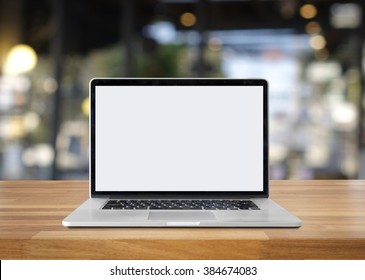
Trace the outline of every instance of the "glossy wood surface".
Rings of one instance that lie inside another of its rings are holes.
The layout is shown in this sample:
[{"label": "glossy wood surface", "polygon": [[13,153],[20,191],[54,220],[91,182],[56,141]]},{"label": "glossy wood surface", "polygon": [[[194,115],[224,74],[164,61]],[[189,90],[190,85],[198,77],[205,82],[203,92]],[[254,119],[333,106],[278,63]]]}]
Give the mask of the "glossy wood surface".
[{"label": "glossy wood surface", "polygon": [[344,181],[324,181],[271,181],[271,197],[303,220],[304,224],[301,228],[263,228],[114,228],[66,228],[61,225],[62,219],[88,198],[88,181],[26,181],[0,182],[0,259],[365,259],[365,181],[348,180]]}]

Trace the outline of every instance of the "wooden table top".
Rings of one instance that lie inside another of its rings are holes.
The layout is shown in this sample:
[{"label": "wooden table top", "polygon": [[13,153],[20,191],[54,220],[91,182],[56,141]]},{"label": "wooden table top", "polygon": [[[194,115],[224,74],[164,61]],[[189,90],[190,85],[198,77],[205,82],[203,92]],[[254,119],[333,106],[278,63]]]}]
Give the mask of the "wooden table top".
[{"label": "wooden table top", "polygon": [[0,259],[365,259],[365,181],[352,180],[334,181],[271,181],[271,197],[303,220],[302,228],[93,228],[66,228],[61,225],[61,220],[88,198],[88,181],[26,181],[0,182]]}]

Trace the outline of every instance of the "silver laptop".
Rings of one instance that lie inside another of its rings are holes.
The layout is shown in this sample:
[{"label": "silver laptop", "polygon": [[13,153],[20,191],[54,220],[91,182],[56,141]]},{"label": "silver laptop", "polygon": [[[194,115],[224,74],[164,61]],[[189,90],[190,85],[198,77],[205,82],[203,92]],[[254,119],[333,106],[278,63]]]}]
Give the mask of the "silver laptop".
[{"label": "silver laptop", "polygon": [[269,198],[268,147],[268,83],[264,80],[250,79],[112,79],[97,78],[90,81],[90,198],[63,220],[63,225],[69,227],[300,227],[302,221]]}]

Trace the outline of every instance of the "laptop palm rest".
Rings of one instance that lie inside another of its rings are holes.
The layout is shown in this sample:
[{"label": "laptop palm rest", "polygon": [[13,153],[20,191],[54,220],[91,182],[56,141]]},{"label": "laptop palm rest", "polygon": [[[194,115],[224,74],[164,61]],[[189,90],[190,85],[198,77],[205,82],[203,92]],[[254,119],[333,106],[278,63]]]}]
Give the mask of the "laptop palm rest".
[{"label": "laptop palm rest", "polygon": [[160,212],[158,211],[154,212],[150,212],[148,218],[150,220],[154,220],[173,221],[187,221],[192,222],[206,220],[216,220],[215,216],[212,212],[208,211],[173,211],[168,211]]}]

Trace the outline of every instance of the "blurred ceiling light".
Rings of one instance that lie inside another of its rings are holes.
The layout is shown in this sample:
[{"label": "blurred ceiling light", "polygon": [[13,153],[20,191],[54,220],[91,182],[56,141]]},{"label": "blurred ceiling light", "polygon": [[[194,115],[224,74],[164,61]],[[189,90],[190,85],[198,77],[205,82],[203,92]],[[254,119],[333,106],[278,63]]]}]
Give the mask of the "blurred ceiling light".
[{"label": "blurred ceiling light", "polygon": [[331,61],[333,62],[327,61],[323,62],[317,61],[309,64],[306,70],[307,79],[310,81],[314,83],[318,83],[327,82],[334,79],[341,77],[342,70],[341,65],[337,62]]},{"label": "blurred ceiling light", "polygon": [[306,23],[305,29],[308,34],[313,34],[320,33],[321,31],[321,27],[319,23],[314,21],[313,21]]},{"label": "blurred ceiling light", "polygon": [[180,17],[180,22],[183,26],[187,27],[191,27],[195,25],[196,23],[196,17],[193,13],[187,12],[185,13],[183,13]]},{"label": "blurred ceiling light", "polygon": [[151,38],[155,40],[160,44],[171,44],[175,42],[176,40],[176,30],[174,24],[170,22],[166,21],[159,21],[161,22],[156,22],[145,26],[143,29],[143,35],[146,37]]},{"label": "blurred ceiling light", "polygon": [[314,18],[317,14],[317,9],[314,5],[310,4],[304,4],[300,9],[300,14],[303,18],[308,19]]},{"label": "blurred ceiling light", "polygon": [[28,72],[34,69],[36,65],[37,61],[37,56],[34,50],[28,45],[21,44],[15,46],[11,48],[6,59],[3,71],[6,74],[12,75],[16,75]]},{"label": "blurred ceiling light", "polygon": [[359,4],[353,3],[347,3],[343,4],[333,4],[331,7],[331,16],[330,21],[332,25],[336,28],[356,28],[360,26],[361,25],[362,17],[362,10]]},{"label": "blurred ceiling light", "polygon": [[318,50],[323,49],[326,45],[326,39],[321,35],[316,35],[310,38],[310,45],[314,50]]},{"label": "blurred ceiling light", "polygon": [[85,116],[89,116],[90,110],[90,102],[89,97],[87,97],[82,101],[81,108],[82,112]]}]

